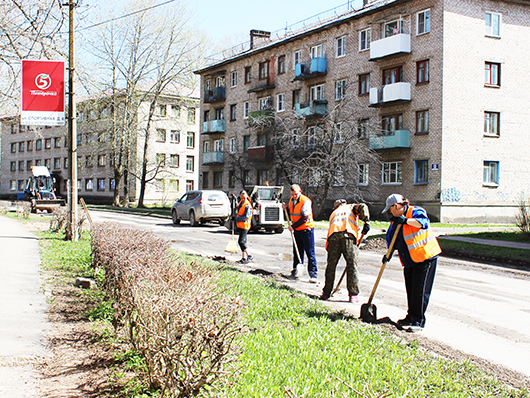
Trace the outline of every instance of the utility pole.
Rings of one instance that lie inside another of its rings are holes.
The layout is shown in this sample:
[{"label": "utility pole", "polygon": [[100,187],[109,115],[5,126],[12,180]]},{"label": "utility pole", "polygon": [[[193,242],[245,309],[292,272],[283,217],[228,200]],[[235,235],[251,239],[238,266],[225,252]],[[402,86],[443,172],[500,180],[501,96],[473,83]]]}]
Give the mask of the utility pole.
[{"label": "utility pole", "polygon": [[75,92],[74,87],[75,58],[74,43],[74,9],[78,0],[70,0],[62,5],[69,5],[69,93],[68,125],[69,141],[69,173],[68,196],[69,228],[66,231],[66,239],[77,243],[78,240],[78,181],[77,148],[77,135],[76,112],[76,106],[74,96]]}]

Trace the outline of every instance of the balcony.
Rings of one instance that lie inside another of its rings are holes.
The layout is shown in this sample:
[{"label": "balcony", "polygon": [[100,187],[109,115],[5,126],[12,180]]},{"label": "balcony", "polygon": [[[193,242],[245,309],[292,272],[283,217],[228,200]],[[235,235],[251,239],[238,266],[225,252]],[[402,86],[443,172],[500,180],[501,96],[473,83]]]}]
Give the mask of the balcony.
[{"label": "balcony", "polygon": [[263,146],[249,147],[247,152],[248,156],[249,159],[257,161],[271,161],[273,157],[274,153],[274,146],[270,145],[265,145]]},{"label": "balcony", "polygon": [[385,135],[379,136],[370,136],[369,142],[369,146],[370,150],[410,150],[411,146],[410,141],[410,131],[406,130],[396,130],[392,132],[386,132]]},{"label": "balcony", "polygon": [[251,86],[252,87],[246,91],[249,93],[253,92],[256,93],[276,88],[274,80],[272,76],[269,76],[265,79],[261,79]]},{"label": "balcony", "polygon": [[248,121],[249,126],[253,127],[262,128],[269,127],[274,124],[275,118],[275,114],[274,110],[270,109],[264,109],[258,111],[250,112],[249,116]]},{"label": "balcony", "polygon": [[225,92],[225,87],[216,87],[211,90],[205,90],[203,99],[204,98],[203,102],[208,103],[212,103],[222,101],[224,101],[226,97]]},{"label": "balcony", "polygon": [[303,103],[295,104],[295,111],[296,113],[305,117],[321,117],[326,115],[327,110],[327,106],[328,100],[315,100],[309,103]]},{"label": "balcony", "polygon": [[400,33],[402,34],[397,34],[378,40],[371,42],[370,47],[370,61],[378,61],[391,56],[396,56],[404,54],[411,54],[411,39],[410,34]]},{"label": "balcony", "polygon": [[203,123],[203,134],[207,134],[224,133],[225,131],[225,120],[212,120]]},{"label": "balcony", "polygon": [[327,74],[327,58],[323,57],[317,57],[303,63],[296,64],[295,69],[295,80],[303,80]]},{"label": "balcony", "polygon": [[224,152],[220,151],[215,151],[211,152],[204,152],[203,155],[203,164],[220,164],[224,163]]},{"label": "balcony", "polygon": [[377,107],[389,105],[393,105],[401,103],[410,102],[411,100],[411,87],[410,83],[402,82],[385,85],[382,89],[378,88],[371,88],[369,95],[369,102],[371,107]]}]

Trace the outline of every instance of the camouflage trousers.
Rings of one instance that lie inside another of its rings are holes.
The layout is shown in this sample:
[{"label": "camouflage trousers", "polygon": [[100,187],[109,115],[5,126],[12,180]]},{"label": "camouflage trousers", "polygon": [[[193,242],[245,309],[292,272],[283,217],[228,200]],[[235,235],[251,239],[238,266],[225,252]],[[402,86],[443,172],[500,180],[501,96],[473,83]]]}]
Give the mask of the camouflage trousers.
[{"label": "camouflage trousers", "polygon": [[343,254],[346,262],[346,269],[347,289],[349,295],[358,295],[359,292],[357,271],[357,259],[359,254],[359,250],[356,244],[356,240],[352,238],[341,237],[337,239],[329,239],[328,246],[327,265],[325,273],[325,285],[323,289],[324,294],[330,295],[334,287],[337,263]]}]

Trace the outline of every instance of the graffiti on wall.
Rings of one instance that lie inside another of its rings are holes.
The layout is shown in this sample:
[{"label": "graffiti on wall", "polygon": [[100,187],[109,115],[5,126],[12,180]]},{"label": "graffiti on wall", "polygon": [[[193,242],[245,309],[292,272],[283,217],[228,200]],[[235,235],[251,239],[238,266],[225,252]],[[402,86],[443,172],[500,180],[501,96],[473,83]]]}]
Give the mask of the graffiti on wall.
[{"label": "graffiti on wall", "polygon": [[441,197],[442,202],[458,202],[461,200],[461,196],[460,191],[454,188],[448,188],[450,189],[446,189],[442,190]]}]

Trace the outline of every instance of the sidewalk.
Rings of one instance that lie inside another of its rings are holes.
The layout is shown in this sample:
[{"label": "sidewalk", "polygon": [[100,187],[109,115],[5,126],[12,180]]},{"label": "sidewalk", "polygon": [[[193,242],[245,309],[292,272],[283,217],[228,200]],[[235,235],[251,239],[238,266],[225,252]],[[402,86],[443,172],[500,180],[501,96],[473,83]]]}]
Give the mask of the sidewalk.
[{"label": "sidewalk", "polygon": [[36,236],[30,232],[19,222],[0,215],[0,272],[2,276],[0,280],[0,398],[24,398],[35,397],[35,384],[40,375],[34,369],[34,364],[40,361],[45,355],[47,317],[45,313],[46,303],[40,271],[40,256],[38,240]]}]

